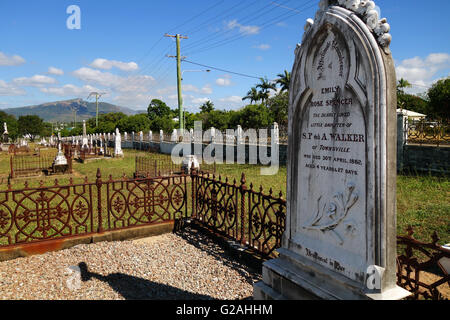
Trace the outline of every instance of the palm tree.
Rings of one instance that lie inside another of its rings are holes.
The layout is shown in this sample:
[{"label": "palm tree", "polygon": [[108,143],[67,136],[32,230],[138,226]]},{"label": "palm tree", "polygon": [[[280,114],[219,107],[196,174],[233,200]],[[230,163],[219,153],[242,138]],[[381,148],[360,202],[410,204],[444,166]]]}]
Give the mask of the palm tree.
[{"label": "palm tree", "polygon": [[209,100],[207,101],[200,107],[201,113],[209,113],[213,111],[214,109],[214,104]]},{"label": "palm tree", "polygon": [[398,81],[397,88],[398,92],[403,93],[404,93],[404,88],[410,88],[412,86],[411,83],[410,83],[406,80],[402,78],[399,80]]},{"label": "palm tree", "polygon": [[291,73],[285,69],[284,74],[279,74],[276,76],[280,77],[276,80],[276,84],[279,84],[280,86],[281,92],[284,92],[289,90],[291,78]]},{"label": "palm tree", "polygon": [[243,101],[248,100],[250,100],[251,103],[256,102],[260,100],[261,100],[261,96],[257,89],[254,87],[252,87],[250,91],[247,92],[247,96],[246,96],[242,98]]},{"label": "palm tree", "polygon": [[260,80],[261,82],[255,86],[260,89],[261,89],[259,93],[260,93],[260,97],[264,103],[266,103],[270,96],[269,94],[270,90],[272,90],[276,91],[276,84],[271,82],[266,78],[261,78]]},{"label": "palm tree", "polygon": [[413,86],[408,81],[402,78],[399,81],[398,79],[397,88],[398,104],[403,111],[404,107],[404,103],[405,104],[402,98],[403,95],[405,94],[404,89]]}]

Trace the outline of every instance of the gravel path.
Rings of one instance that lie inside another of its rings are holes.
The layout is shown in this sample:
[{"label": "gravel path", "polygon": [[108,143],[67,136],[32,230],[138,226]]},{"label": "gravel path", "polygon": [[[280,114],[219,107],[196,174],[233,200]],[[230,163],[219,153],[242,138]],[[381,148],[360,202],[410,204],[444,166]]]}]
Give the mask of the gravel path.
[{"label": "gravel path", "polygon": [[0,299],[55,299],[59,300],[72,299],[92,299],[96,300],[121,299],[188,299],[222,299],[229,300],[251,298],[253,290],[253,283],[260,279],[260,275],[226,255],[221,248],[205,236],[192,229],[188,228],[179,234],[168,234],[145,241],[133,241],[102,243],[87,245],[79,245],[70,249],[10,261],[0,262]]}]

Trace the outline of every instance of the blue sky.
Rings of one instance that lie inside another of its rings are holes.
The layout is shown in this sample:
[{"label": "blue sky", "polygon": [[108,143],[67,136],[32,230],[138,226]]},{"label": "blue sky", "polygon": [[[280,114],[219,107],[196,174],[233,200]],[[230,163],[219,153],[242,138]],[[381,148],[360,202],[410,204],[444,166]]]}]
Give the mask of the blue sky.
[{"label": "blue sky", "polygon": [[[181,42],[182,54],[190,61],[256,77],[276,78],[277,74],[292,68],[295,44],[301,41],[305,20],[314,16],[319,0],[278,0],[276,5],[270,0],[194,0],[190,1],[88,0],[44,0],[38,1],[0,0],[0,108],[16,107],[76,98],[86,99],[90,91],[108,92],[102,99],[108,102],[135,109],[145,109],[152,98],[162,99],[172,107],[176,108],[176,61],[164,56],[176,54],[174,39],[163,37],[165,33],[179,33],[190,38]],[[450,9],[450,0],[379,0],[375,3],[380,7],[382,16],[388,18],[393,38],[391,48],[397,69],[397,77],[406,78],[415,85],[410,91],[415,93],[423,91],[436,80],[449,75],[450,65],[450,26],[447,16]],[[207,68],[183,62],[182,66],[184,103],[187,110],[196,111],[203,102],[211,99],[219,109],[236,109],[243,105],[241,99],[259,80],[222,71],[203,72]],[[69,30],[65,23],[70,15],[65,11],[72,4],[81,8],[81,30]]]}]

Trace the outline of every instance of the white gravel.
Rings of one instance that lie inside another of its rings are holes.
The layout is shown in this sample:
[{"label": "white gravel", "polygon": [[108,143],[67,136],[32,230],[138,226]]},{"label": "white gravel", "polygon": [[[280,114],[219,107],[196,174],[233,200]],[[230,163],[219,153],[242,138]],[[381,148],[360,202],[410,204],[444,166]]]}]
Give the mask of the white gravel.
[{"label": "white gravel", "polygon": [[247,267],[226,255],[221,248],[208,238],[192,229],[188,228],[179,234],[167,234],[148,241],[107,242],[87,245],[79,245],[70,249],[8,261],[0,262],[0,299],[87,300],[158,299],[172,300],[177,299],[218,299],[229,300],[246,299],[252,296],[254,282],[260,280],[260,275]]}]

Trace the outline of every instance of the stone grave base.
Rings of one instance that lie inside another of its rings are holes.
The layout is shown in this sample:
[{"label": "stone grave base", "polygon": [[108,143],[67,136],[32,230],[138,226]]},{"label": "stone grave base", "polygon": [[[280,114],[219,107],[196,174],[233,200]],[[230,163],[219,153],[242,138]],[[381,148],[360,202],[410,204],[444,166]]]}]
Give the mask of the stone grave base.
[{"label": "stone grave base", "polygon": [[310,261],[303,257],[285,249],[279,249],[280,256],[279,258],[267,261],[263,265],[263,280],[254,285],[254,294],[253,296],[255,300],[362,300],[401,300],[412,294],[406,290],[397,286],[382,293],[372,294],[368,292],[357,283],[349,282],[349,279],[337,274],[330,274],[330,271],[321,266]]}]

